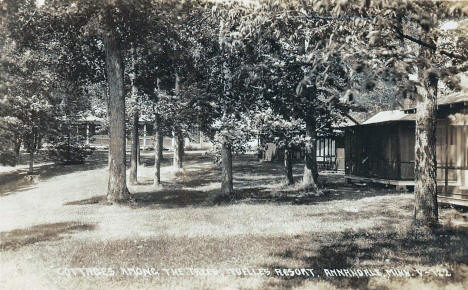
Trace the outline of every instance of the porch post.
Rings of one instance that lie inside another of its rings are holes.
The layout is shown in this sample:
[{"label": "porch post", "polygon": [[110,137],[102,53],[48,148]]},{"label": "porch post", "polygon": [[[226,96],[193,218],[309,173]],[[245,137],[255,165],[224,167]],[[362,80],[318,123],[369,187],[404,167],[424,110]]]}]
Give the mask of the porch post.
[{"label": "porch post", "polygon": [[464,114],[463,123],[463,128],[461,133],[463,134],[462,139],[463,137],[463,145],[461,155],[463,156],[463,160],[462,165],[463,169],[462,174],[463,172],[463,177],[462,181],[461,186],[464,187],[468,186],[468,169],[467,167],[468,163],[467,156],[468,144],[466,138],[467,140],[467,125],[466,121],[467,113],[467,105],[468,104],[464,103],[463,116]]},{"label": "porch post", "polygon": [[466,136],[467,131],[466,130],[466,125],[463,125],[463,128],[460,133],[462,136],[462,147],[461,149],[465,152],[460,152],[460,159],[462,159],[461,162],[460,166],[461,176],[460,185],[461,187],[465,187],[466,186],[467,178],[466,158],[466,151],[467,145]]},{"label": "porch post", "polygon": [[396,165],[397,177],[398,179],[402,179],[401,168],[401,150],[400,145],[401,147],[400,137],[402,130],[401,124],[398,124],[397,132],[396,137],[396,160],[397,164]]},{"label": "porch post", "polygon": [[462,158],[463,156],[462,152],[460,152],[460,149],[465,148],[465,141],[466,137],[462,136],[463,132],[464,126],[453,126],[454,132],[456,137],[455,150],[457,173],[457,186],[463,186],[464,176],[464,166]]},{"label": "porch post", "polygon": [[446,196],[448,192],[448,172],[449,148],[449,139],[448,135],[449,127],[449,121],[446,122],[445,139],[445,161],[444,180],[444,192]]}]

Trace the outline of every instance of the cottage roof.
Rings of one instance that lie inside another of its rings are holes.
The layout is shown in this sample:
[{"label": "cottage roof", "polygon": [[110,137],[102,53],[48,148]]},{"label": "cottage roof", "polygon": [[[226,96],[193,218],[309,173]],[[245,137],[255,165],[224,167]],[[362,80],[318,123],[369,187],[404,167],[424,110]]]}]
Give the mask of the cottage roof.
[{"label": "cottage roof", "polygon": [[92,115],[87,115],[79,119],[80,122],[97,123],[101,123],[105,121],[105,120],[106,119],[102,118]]},{"label": "cottage roof", "polygon": [[[383,111],[376,114],[361,124],[364,125],[382,123],[386,122],[405,121],[415,121],[414,107],[413,109],[403,110],[397,110]],[[443,96],[438,99],[438,106],[449,105],[459,103],[468,102],[468,92],[458,92]]]},{"label": "cottage roof", "polygon": [[460,91],[462,92],[458,92],[443,96],[438,100],[438,105],[446,105],[451,104],[464,102],[468,102],[468,92],[464,91],[466,92]]},{"label": "cottage roof", "polygon": [[[107,120],[104,118],[98,117],[90,113],[86,113],[88,114],[85,114],[78,119],[78,122],[83,123],[103,123]],[[144,116],[140,116],[139,121],[139,123],[147,123],[152,122],[151,118],[145,115]]]},{"label": "cottage roof", "polygon": [[[460,91],[458,92],[453,93],[446,95],[440,96],[437,101],[437,105],[440,106],[450,105],[458,103],[468,102],[468,91]],[[405,111],[413,111],[416,109],[415,104],[414,102],[409,108],[405,109]]]},{"label": "cottage roof", "polygon": [[393,110],[389,111],[383,111],[378,113],[370,118],[364,122],[363,121],[363,125],[373,124],[380,123],[388,122],[401,121],[414,121],[415,119],[415,115],[413,114],[408,114],[403,111],[399,110]]}]

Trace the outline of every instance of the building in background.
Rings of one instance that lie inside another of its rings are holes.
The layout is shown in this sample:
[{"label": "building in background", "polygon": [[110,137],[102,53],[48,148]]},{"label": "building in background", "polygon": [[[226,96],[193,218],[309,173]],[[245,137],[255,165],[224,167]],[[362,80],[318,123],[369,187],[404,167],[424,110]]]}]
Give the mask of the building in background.
[{"label": "building in background", "polygon": [[[348,126],[345,130],[345,176],[349,181],[381,183],[404,187],[414,186],[415,134],[415,107],[402,110],[386,111],[378,113],[360,125]],[[442,97],[438,101],[436,140],[438,190],[439,201],[468,206],[468,93],[456,93]]]},{"label": "building in background", "polygon": [[[87,115],[78,119],[73,125],[72,132],[76,132],[76,134],[84,137],[87,145],[89,145],[93,147],[107,149],[109,145],[109,138],[105,119],[90,115]],[[154,142],[153,121],[141,117],[139,121],[140,148],[143,150],[154,150]],[[212,144],[204,135],[201,131],[195,128],[189,132],[185,138],[185,149],[206,150],[211,148]],[[174,145],[172,136],[165,136],[163,140],[163,146],[164,150],[172,150]],[[130,136],[127,136],[127,147],[131,146],[131,140]]]}]

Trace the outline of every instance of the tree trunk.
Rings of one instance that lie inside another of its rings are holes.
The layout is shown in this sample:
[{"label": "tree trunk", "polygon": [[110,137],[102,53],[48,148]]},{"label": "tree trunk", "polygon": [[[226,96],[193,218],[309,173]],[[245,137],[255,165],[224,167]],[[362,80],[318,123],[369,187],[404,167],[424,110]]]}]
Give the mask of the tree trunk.
[{"label": "tree trunk", "polygon": [[262,139],[260,135],[258,135],[257,139],[258,144],[257,149],[257,155],[258,161],[262,161],[264,158],[264,151]]},{"label": "tree trunk", "polygon": [[[132,139],[133,137],[132,144],[132,154],[131,160],[135,161],[134,162],[134,166],[131,162],[131,172],[130,181],[134,184],[137,183],[137,169],[140,164],[140,157],[139,120],[140,101],[138,95],[138,91],[137,87],[135,83],[136,75],[136,71],[135,67],[136,61],[136,54],[134,45],[132,43],[131,50],[131,58],[132,56],[131,69],[130,79],[131,85],[131,98],[133,101],[134,111],[133,132]],[[133,177],[131,176],[134,175],[134,180],[132,181]],[[132,155],[136,153],[135,156]]]},{"label": "tree trunk", "polygon": [[[110,130],[110,111],[111,111],[110,107],[110,103],[109,88],[108,84],[106,84],[106,94],[107,112],[106,110],[107,117],[108,135],[109,143],[111,139],[112,138]],[[110,168],[112,158],[111,157],[110,148],[109,146],[108,149],[108,167]],[[109,144],[110,147],[110,143]]]},{"label": "tree trunk", "polygon": [[17,139],[16,140],[14,145],[15,159],[15,163],[18,164],[20,163],[20,152],[21,144],[21,140]]},{"label": "tree trunk", "polygon": [[71,154],[70,150],[71,144],[70,146],[71,141],[70,126],[68,126],[67,129],[68,138],[67,139],[67,160],[71,160]]},{"label": "tree trunk", "polygon": [[104,41],[106,56],[107,80],[109,91],[109,130],[110,134],[109,147],[109,154],[110,160],[107,200],[113,202],[125,201],[129,198],[129,194],[126,183],[126,163],[125,165],[126,147],[125,120],[125,98],[123,81],[123,65],[119,41],[115,33],[112,29],[104,35]]},{"label": "tree trunk", "polygon": [[233,184],[232,161],[232,157],[231,144],[226,140],[224,140],[222,144],[221,152],[222,164],[222,194],[226,196],[231,196],[233,193]]},{"label": "tree trunk", "polygon": [[318,171],[317,167],[316,154],[316,130],[314,121],[310,120],[306,122],[306,135],[309,139],[305,145],[305,161],[303,178],[302,182],[303,186],[311,189],[315,191],[317,190]]},{"label": "tree trunk", "polygon": [[37,137],[36,142],[36,147],[38,151],[42,146],[42,141],[43,137],[38,134],[37,133],[36,139]]},{"label": "tree trunk", "polygon": [[175,139],[174,146],[173,166],[177,169],[182,169],[183,167],[184,144],[184,139],[182,133],[178,130],[176,130],[174,134]]},{"label": "tree trunk", "polygon": [[290,185],[294,183],[292,168],[292,162],[291,153],[291,149],[289,148],[285,148],[284,153],[284,167],[287,184]]},{"label": "tree trunk", "polygon": [[[415,200],[414,207],[414,218],[413,222],[416,227],[434,227],[438,222],[437,181],[436,140],[437,110],[438,73],[434,69],[427,65],[427,62],[432,60],[433,50],[419,46],[419,58],[425,60],[418,65],[418,77],[420,84],[417,88],[416,123],[415,138],[415,181],[414,196]],[[423,34],[423,41],[435,45],[437,41],[436,36],[432,31]]]},{"label": "tree trunk", "polygon": [[32,149],[29,153],[29,167],[28,174],[33,174],[34,170],[33,171],[34,161],[34,152]]},{"label": "tree trunk", "polygon": [[139,142],[140,140],[138,135],[138,145],[137,149],[138,147],[137,152],[137,165],[140,166],[142,165],[141,160],[141,155],[140,144]]},{"label": "tree trunk", "polygon": [[33,127],[32,131],[30,142],[28,146],[29,156],[29,167],[28,174],[33,174],[34,170],[33,171],[34,161],[34,152],[39,149],[36,148],[38,147],[37,140],[38,136],[36,127]]},{"label": "tree trunk", "polygon": [[414,221],[416,226],[427,226],[432,227],[437,224],[438,220],[437,185],[436,141],[436,127],[437,117],[436,113],[437,105],[437,81],[436,77],[426,76],[424,80],[425,87],[418,88],[418,96],[419,98],[416,109],[416,125],[415,148],[415,184],[414,195],[415,199],[414,210]]},{"label": "tree trunk", "polygon": [[138,161],[139,141],[138,128],[139,114],[138,110],[135,110],[133,114],[132,135],[131,161],[130,162],[130,183],[133,184],[137,184],[137,175]]},{"label": "tree trunk", "polygon": [[155,135],[154,136],[155,161],[154,166],[154,184],[153,182],[154,187],[159,187],[161,184],[161,163],[163,155],[163,135],[161,131],[161,122],[160,118],[157,114],[156,116],[154,126]]}]

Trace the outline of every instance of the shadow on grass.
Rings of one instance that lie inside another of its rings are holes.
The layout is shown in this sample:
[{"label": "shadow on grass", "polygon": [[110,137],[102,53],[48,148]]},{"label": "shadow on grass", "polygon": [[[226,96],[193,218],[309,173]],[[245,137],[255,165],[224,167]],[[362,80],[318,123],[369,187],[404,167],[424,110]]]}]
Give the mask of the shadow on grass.
[{"label": "shadow on grass", "polygon": [[96,196],[86,199],[69,202],[68,202],[63,205],[83,205],[96,204],[100,203],[102,204],[106,203],[106,195],[99,195],[101,196]]},{"label": "shadow on grass", "polygon": [[[322,202],[337,200],[356,200],[371,196],[380,196],[383,194],[375,193],[371,195],[367,194],[330,196],[300,196],[293,194],[286,196],[276,196],[272,195],[268,188],[260,187],[236,189],[234,195],[230,196],[222,196],[219,190],[211,190],[207,191],[188,189],[184,189],[177,187],[167,187],[160,190],[137,192],[131,195],[131,201],[128,205],[134,208],[142,207],[155,208],[170,208],[195,207],[204,207],[220,205],[228,205],[234,203],[263,204],[267,203],[286,204],[309,205],[318,204]],[[73,201],[65,203],[64,205],[81,205],[98,204],[107,205],[106,196],[102,195],[86,199]],[[358,215],[372,217],[372,213],[358,213],[350,212],[347,216],[352,217]],[[337,217],[330,216],[332,219]],[[341,217],[344,214],[340,213]]]},{"label": "shadow on grass", "polygon": [[65,234],[67,234],[79,231],[89,231],[94,229],[94,225],[75,222],[60,222],[62,223],[41,224],[25,229],[17,229],[10,231],[0,233],[0,251],[11,250],[15,250],[21,247],[40,242],[58,240],[63,239]]},{"label": "shadow on grass", "polygon": [[186,171],[182,174],[176,173],[176,177],[174,183],[179,186],[186,187],[199,187],[213,183],[219,182],[221,174],[221,170],[213,165],[208,168],[204,168],[199,170],[194,170]]},{"label": "shadow on grass", "polygon": [[[273,252],[269,255],[279,258],[283,262],[261,266],[273,269],[278,268],[293,268],[303,264],[307,268],[315,269],[320,278],[304,277],[305,276],[283,277],[279,276],[279,281],[272,280],[266,283],[268,287],[292,288],[301,286],[307,279],[314,280],[320,279],[339,288],[351,289],[368,289],[373,287],[369,285],[370,277],[346,277],[328,276],[323,269],[352,269],[379,269],[384,276],[391,279],[409,279],[392,274],[388,275],[385,270],[396,269],[405,269],[409,270],[446,264],[451,265],[452,275],[449,282],[459,282],[467,280],[462,271],[455,271],[459,266],[468,264],[468,233],[467,229],[447,227],[442,227],[431,233],[413,230],[409,228],[403,232],[390,231],[387,224],[372,229],[356,231],[347,231],[340,233],[330,233],[298,235],[289,247],[278,252]],[[427,279],[433,279],[442,285],[447,282],[435,276],[428,276]],[[414,279],[418,279],[415,271],[413,270]],[[387,223],[395,223],[394,218]]]},{"label": "shadow on grass", "polygon": [[[190,185],[199,185],[204,183],[198,181],[198,177],[197,172],[193,173],[185,173],[184,176],[176,177],[175,184],[164,183],[163,188],[140,192],[137,191],[131,195],[132,199],[128,205],[135,208],[140,207],[161,208],[177,208],[193,206],[195,207],[204,206],[228,205],[234,203],[263,204],[267,203],[286,204],[309,205],[318,204],[329,201],[350,200],[358,200],[371,197],[389,195],[395,192],[382,192],[372,188],[356,188],[351,186],[347,186],[342,188],[338,187],[332,192],[325,192],[325,194],[320,196],[306,195],[301,195],[303,192],[299,190],[283,192],[279,191],[271,191],[271,189],[263,186],[235,188],[233,196],[223,196],[220,189],[208,190],[201,190],[186,188]],[[107,204],[105,195],[101,195],[86,199],[65,203],[65,205]],[[363,216],[372,217],[373,213],[367,212],[348,212],[348,217]],[[336,216],[330,215],[331,220],[343,216],[343,212]],[[216,174],[210,174],[211,177]],[[406,207],[409,209],[410,205]]]},{"label": "shadow on grass", "polygon": [[[346,200],[352,201],[379,196],[389,196],[397,194],[396,190],[384,188],[368,186],[364,187],[338,182],[328,183],[329,177],[327,177],[328,181],[322,180],[321,190],[322,194],[316,195],[312,193],[307,189],[303,189],[295,185],[291,185],[274,188],[268,188],[263,185],[238,187],[234,187],[235,195],[230,200],[242,201],[247,199],[251,203],[280,203],[306,205],[318,204],[324,202]],[[341,178],[339,175],[334,178]]]},{"label": "shadow on grass", "polygon": [[194,207],[205,206],[209,206],[213,204],[209,200],[209,194],[208,192],[192,190],[170,189],[157,192],[145,192],[133,194],[132,198],[135,202],[130,206],[137,208],[141,207],[152,208],[180,208],[193,206]]},{"label": "shadow on grass", "polygon": [[[214,205],[212,201],[214,195],[210,195],[210,192],[191,190],[172,188],[166,188],[166,189],[144,192],[135,193],[131,195],[131,200],[127,203],[121,203],[121,205],[127,205],[132,208],[180,208],[187,207],[210,206]],[[99,196],[96,196],[86,199],[68,202],[63,205],[88,205],[92,204],[109,205],[104,194]]]},{"label": "shadow on grass", "polygon": [[[211,162],[211,157],[198,153],[187,154],[185,162],[188,169],[174,174],[174,180],[170,183],[165,182],[162,189],[153,190],[146,188],[142,189],[137,187],[132,188],[132,192],[136,192],[132,196],[133,201],[128,205],[138,207],[163,207],[168,208],[194,206],[210,206],[222,204],[245,202],[250,203],[315,204],[329,201],[344,200],[355,200],[394,193],[394,191],[381,188],[365,187],[359,187],[355,185],[346,184],[342,175],[328,175],[320,177],[324,184],[323,195],[317,196],[304,194],[305,190],[293,188],[295,186],[280,188],[272,188],[267,185],[276,184],[283,178],[282,165],[277,163],[269,162],[258,162],[255,157],[246,155],[236,157],[233,164],[234,178],[234,194],[230,196],[222,196],[219,183],[221,174],[220,168]],[[105,196],[98,196],[90,199],[80,200],[67,203],[66,205],[81,205],[101,203],[105,203]],[[147,186],[152,184],[152,179],[140,180],[139,185]],[[296,164],[295,171],[299,173],[302,169],[302,164]],[[168,165],[173,159],[165,157],[165,161]],[[207,185],[209,188],[197,188]],[[208,185],[213,185],[220,188],[213,188]]]},{"label": "shadow on grass", "polygon": [[[233,163],[234,179],[234,184],[236,195],[234,199],[240,200],[248,198],[250,203],[258,202],[261,203],[269,202],[299,204],[314,204],[328,201],[343,200],[359,200],[365,198],[393,194],[397,192],[393,189],[387,188],[384,186],[375,185],[359,186],[346,183],[343,175],[339,173],[331,174],[321,174],[318,181],[323,194],[319,196],[311,195],[306,194],[308,190],[298,188],[297,184],[299,183],[303,169],[303,163],[301,162],[294,164],[293,168],[296,184],[289,186],[279,186],[276,188],[265,188],[265,184],[279,184],[284,178],[283,169],[282,164],[274,162],[258,162],[253,156],[244,156],[239,158]],[[251,192],[256,194],[243,194]]]},{"label": "shadow on grass", "polygon": [[[145,166],[150,167],[154,166],[154,152],[150,152],[152,153],[147,154],[149,153],[141,154],[140,157],[140,163]],[[167,152],[163,152],[163,158],[161,161],[161,166],[168,166],[172,164],[172,154],[168,154]],[[128,160],[127,160],[128,162],[130,161]]]}]

